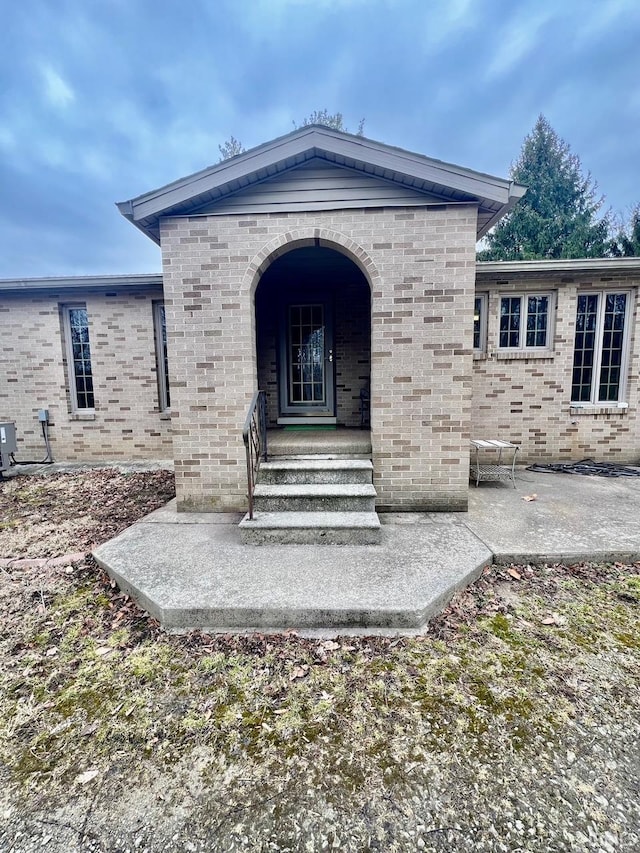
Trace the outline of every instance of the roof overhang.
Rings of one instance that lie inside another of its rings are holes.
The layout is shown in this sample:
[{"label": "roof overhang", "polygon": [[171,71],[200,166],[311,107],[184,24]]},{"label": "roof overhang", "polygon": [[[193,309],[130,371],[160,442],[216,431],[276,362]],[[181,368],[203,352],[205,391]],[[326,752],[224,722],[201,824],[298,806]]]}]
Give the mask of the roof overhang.
[{"label": "roof overhang", "polygon": [[560,278],[589,275],[600,276],[640,276],[640,258],[636,257],[623,258],[559,259],[520,261],[496,261],[478,262],[476,266],[476,281],[503,279],[538,279],[547,277]]},{"label": "roof overhang", "polygon": [[[324,126],[310,125],[155,190],[117,204],[121,213],[155,242],[160,243],[160,218],[170,216],[189,215],[246,187],[297,167],[309,160],[317,158],[394,182],[439,199],[439,203],[470,203],[478,206],[478,240],[506,214],[525,193],[527,188],[512,181],[481,173],[361,137],[333,130]],[[434,202],[425,199],[425,205]]]},{"label": "roof overhang", "polygon": [[77,291],[81,292],[102,290],[162,289],[163,283],[162,274],[136,274],[134,275],[76,276],[37,278],[9,279],[0,279],[0,292],[63,292]]}]

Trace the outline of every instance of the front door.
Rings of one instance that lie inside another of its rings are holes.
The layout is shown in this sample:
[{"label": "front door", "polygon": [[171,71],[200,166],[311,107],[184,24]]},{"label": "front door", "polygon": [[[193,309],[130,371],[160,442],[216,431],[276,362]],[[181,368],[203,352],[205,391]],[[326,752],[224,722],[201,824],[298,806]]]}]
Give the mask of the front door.
[{"label": "front door", "polygon": [[332,310],[329,302],[320,300],[288,302],[283,307],[280,340],[280,372],[279,381],[280,411],[283,420],[320,418],[327,419],[335,416],[335,390]]}]

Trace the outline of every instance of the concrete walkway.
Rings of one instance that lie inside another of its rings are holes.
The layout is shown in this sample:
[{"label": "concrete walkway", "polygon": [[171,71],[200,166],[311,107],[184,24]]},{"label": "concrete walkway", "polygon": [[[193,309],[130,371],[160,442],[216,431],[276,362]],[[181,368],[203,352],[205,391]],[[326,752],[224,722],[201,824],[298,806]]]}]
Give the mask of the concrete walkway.
[{"label": "concrete walkway", "polygon": [[217,631],[276,631],[292,629],[315,635],[355,633],[419,633],[458,589],[473,581],[490,562],[514,563],[575,562],[594,560],[640,561],[640,479],[608,479],[590,476],[535,473],[519,468],[514,489],[505,483],[471,485],[469,513],[382,514],[383,532],[381,546],[242,545],[237,525],[240,514],[177,514],[173,501],[95,550],[95,558],[121,586],[169,630],[199,628]]}]

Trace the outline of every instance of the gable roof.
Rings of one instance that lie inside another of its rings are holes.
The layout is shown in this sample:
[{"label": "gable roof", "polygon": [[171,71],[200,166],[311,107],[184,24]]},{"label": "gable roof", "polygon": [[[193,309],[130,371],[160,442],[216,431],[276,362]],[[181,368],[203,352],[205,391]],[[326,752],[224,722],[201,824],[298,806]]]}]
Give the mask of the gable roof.
[{"label": "gable roof", "polygon": [[[424,194],[425,204],[478,203],[478,240],[526,193],[526,188],[512,181],[481,173],[368,139],[317,125],[309,125],[229,159],[140,196],[117,204],[121,213],[158,244],[160,217],[195,214],[206,208],[207,214],[215,214],[217,203],[246,188],[297,168],[311,160],[317,159],[409,189],[414,194]],[[335,209],[341,209],[340,201],[335,201]],[[369,206],[366,201],[359,206]]]}]

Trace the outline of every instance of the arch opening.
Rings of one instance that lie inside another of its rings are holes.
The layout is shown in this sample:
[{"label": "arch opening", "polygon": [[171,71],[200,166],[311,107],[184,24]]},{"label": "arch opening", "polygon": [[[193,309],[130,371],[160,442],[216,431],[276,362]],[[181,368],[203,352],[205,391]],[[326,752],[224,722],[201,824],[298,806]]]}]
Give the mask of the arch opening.
[{"label": "arch opening", "polygon": [[368,403],[371,365],[371,293],[369,282],[356,262],[341,251],[321,245],[296,246],[274,258],[258,279],[255,295],[255,320],[258,387],[266,391],[268,425],[272,427],[286,425],[335,425],[351,427],[362,426],[368,411],[362,401],[365,394]]}]

